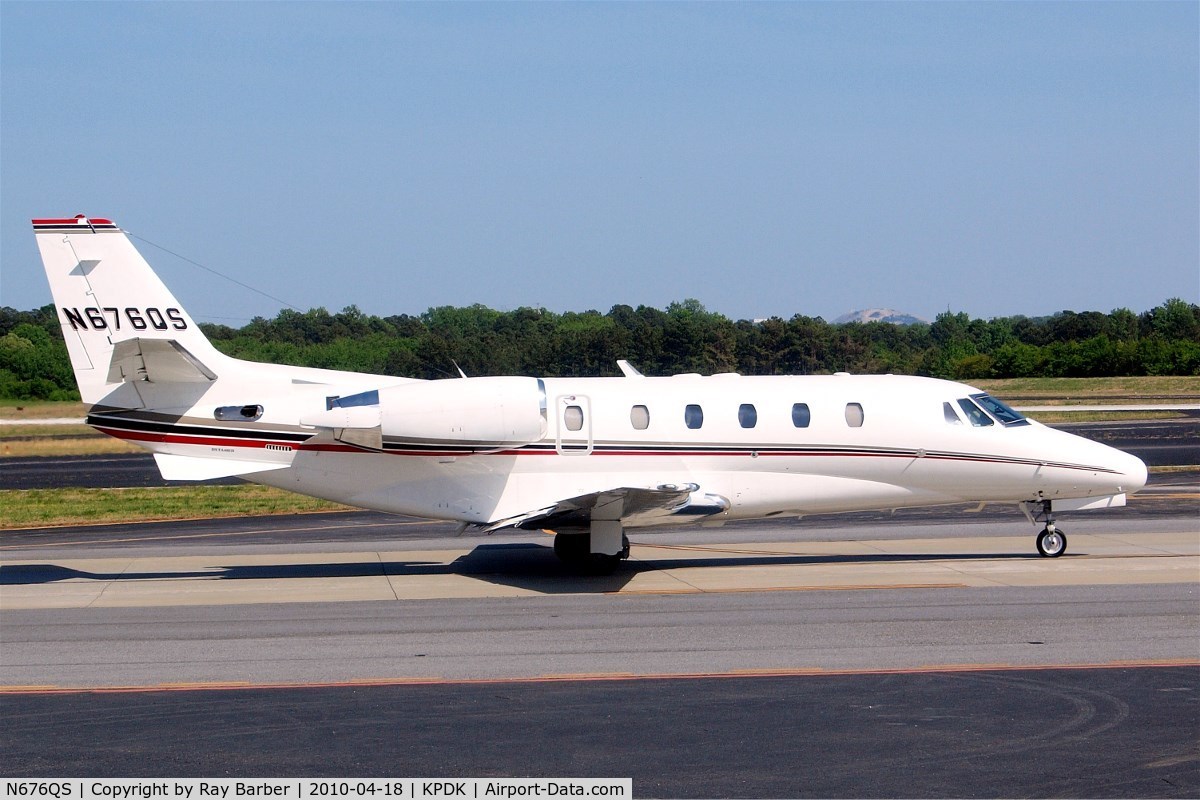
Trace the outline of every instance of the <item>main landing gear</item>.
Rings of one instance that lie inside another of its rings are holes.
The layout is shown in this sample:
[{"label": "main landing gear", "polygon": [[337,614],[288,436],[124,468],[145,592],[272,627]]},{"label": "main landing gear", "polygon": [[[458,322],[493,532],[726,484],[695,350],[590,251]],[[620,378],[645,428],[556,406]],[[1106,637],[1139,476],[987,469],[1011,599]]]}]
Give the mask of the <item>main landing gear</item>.
[{"label": "main landing gear", "polygon": [[1065,533],[1055,526],[1051,500],[1042,500],[1035,503],[1022,503],[1021,508],[1033,524],[1044,522],[1045,526],[1038,535],[1036,541],[1037,550],[1042,557],[1060,557],[1067,549],[1067,539]]},{"label": "main landing gear", "polygon": [[556,556],[568,566],[584,574],[595,575],[607,575],[612,573],[622,561],[629,557],[630,545],[628,538],[621,532],[618,547],[616,553],[596,552],[596,545],[603,546],[603,542],[594,542],[594,534],[590,532],[581,533],[556,533],[554,537],[554,551]]}]

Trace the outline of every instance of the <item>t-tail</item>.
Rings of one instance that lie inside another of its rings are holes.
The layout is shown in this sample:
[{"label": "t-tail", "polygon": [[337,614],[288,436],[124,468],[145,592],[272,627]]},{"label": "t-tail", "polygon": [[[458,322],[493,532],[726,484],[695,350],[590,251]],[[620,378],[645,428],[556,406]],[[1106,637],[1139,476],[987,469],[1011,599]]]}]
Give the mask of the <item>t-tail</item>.
[{"label": "t-tail", "polygon": [[241,361],[219,352],[122,231],[109,220],[80,216],[70,219],[34,219],[33,225],[82,400],[88,407],[88,423],[102,432],[143,446],[153,451],[164,478],[194,480],[255,473],[289,467],[300,444],[320,434],[321,428],[297,423],[303,409],[325,409],[327,398],[381,388],[380,376]]},{"label": "t-tail", "polygon": [[[126,234],[108,219],[90,219],[81,215],[72,219],[34,219],[33,225],[82,399],[89,406],[103,405],[129,408],[190,405],[231,361],[212,346],[197,325],[132,244]],[[176,397],[162,397],[162,390],[170,385]]]}]

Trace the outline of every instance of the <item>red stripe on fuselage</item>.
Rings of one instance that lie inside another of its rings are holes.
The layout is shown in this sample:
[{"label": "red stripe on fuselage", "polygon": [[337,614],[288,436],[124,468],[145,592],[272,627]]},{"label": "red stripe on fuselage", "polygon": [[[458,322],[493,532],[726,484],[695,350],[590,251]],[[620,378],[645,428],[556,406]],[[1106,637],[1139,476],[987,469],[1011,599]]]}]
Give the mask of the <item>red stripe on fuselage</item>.
[{"label": "red stripe on fuselage", "polygon": [[[333,443],[299,444],[270,440],[134,431],[93,426],[110,436],[124,440],[172,444],[253,448],[262,449],[270,445],[288,447],[294,450],[359,454],[372,453],[376,454],[415,457],[516,456],[559,456],[558,450],[542,449],[514,449],[499,451],[430,450],[413,450],[391,449],[380,451]],[[1033,466],[1034,462],[1008,458],[972,455],[927,454],[919,457],[911,453],[875,452],[848,452],[833,450],[786,451],[713,449],[709,450],[594,450],[589,456],[654,457],[763,457],[886,458],[913,459],[920,458],[945,461]],[[1049,467],[1094,472],[1112,473],[1112,470],[1084,465],[1060,464],[1044,464]]]}]

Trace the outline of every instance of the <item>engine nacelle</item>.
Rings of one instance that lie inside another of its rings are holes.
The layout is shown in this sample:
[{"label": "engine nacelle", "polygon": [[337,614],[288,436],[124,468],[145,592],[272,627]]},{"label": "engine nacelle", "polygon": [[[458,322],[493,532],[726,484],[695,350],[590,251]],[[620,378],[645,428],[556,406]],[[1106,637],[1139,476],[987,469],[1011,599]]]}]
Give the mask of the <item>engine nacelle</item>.
[{"label": "engine nacelle", "polygon": [[442,444],[465,444],[488,449],[521,445],[541,440],[547,432],[547,406],[544,384],[540,379],[521,377],[479,377],[430,381],[390,387],[379,391],[380,427],[385,442],[408,443],[427,446]]}]

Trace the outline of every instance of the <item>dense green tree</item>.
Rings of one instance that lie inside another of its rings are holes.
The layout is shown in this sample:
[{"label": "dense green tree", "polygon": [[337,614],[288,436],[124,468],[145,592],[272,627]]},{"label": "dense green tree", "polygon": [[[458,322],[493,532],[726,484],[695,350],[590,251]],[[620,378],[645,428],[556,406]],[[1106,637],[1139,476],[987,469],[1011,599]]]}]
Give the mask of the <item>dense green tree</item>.
[{"label": "dense green tree", "polygon": [[[617,358],[626,358],[649,376],[685,372],[799,375],[838,371],[919,374],[966,380],[996,377],[1200,374],[1200,307],[1174,297],[1140,316],[1125,308],[1108,313],[1067,311],[1045,318],[1012,317],[979,320],[962,313],[941,313],[931,325],[897,326],[881,323],[831,325],[820,318],[801,316],[735,322],[689,298],[663,309],[614,305],[606,314],[594,310],[557,314],[535,307],[501,312],[482,306],[432,308],[420,315],[370,316],[351,306],[333,315],[324,309],[284,309],[272,319],[256,318],[242,328],[205,324],[203,329],[221,351],[243,359],[423,378],[454,377],[460,368],[470,375],[615,375]],[[15,399],[76,397],[75,386],[54,305],[28,311],[0,307],[0,397]]]}]

